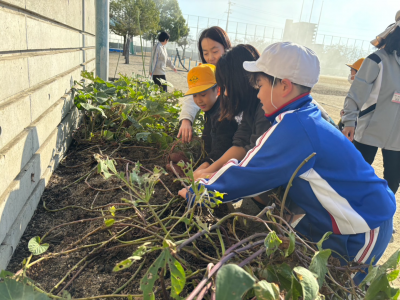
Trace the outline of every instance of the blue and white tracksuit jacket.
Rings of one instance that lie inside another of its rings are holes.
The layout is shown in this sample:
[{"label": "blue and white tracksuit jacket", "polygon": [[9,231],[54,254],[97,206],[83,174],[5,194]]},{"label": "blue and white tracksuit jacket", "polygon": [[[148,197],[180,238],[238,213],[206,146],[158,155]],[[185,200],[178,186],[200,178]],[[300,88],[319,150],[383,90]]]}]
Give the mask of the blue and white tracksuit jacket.
[{"label": "blue and white tracksuit jacket", "polygon": [[387,182],[377,177],[372,167],[365,161],[360,153],[346,137],[322,118],[319,110],[312,102],[312,97],[308,94],[303,94],[282,107],[274,114],[267,117],[274,125],[258,139],[255,147],[249,151],[241,162],[233,159],[228,162],[209,179],[199,180],[208,190],[226,193],[221,201],[226,202],[256,195],[280,186],[285,187],[298,166],[311,154],[315,152],[315,156],[300,169],[295,178],[289,193],[291,200],[305,211],[306,215],[295,228],[316,243],[327,231],[334,232],[322,247],[335,250],[348,259],[367,264],[375,256],[375,263],[382,255],[392,235],[392,219],[396,209],[395,197],[388,187]]}]

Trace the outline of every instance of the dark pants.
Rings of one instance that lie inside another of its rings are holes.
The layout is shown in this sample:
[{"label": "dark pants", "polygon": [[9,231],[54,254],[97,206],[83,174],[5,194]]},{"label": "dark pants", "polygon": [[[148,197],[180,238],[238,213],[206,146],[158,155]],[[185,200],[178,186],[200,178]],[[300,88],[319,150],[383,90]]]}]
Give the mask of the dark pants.
[{"label": "dark pants", "polygon": [[153,75],[153,79],[154,83],[158,85],[166,92],[167,92],[167,85],[161,85],[161,81],[160,83],[159,78],[164,79],[162,80],[166,80],[166,76],[164,75]]},{"label": "dark pants", "polygon": [[[398,189],[400,181],[400,151],[394,151],[382,149],[383,162],[384,170],[384,178],[388,183],[389,188],[395,193]],[[354,141],[354,144],[361,153],[366,161],[367,162],[372,165],[377,152],[377,147],[367,145]]]}]

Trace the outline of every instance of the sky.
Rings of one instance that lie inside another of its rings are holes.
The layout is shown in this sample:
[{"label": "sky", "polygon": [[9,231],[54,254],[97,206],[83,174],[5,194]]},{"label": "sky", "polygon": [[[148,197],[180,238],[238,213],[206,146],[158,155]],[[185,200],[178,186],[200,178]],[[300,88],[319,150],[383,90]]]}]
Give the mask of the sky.
[{"label": "sky", "polygon": [[[400,10],[400,0],[304,0],[303,12],[301,18],[302,21],[318,23],[322,7],[321,19],[318,31],[319,39],[322,40],[322,35],[336,36],[369,41],[384,30],[389,25],[393,23],[397,11]],[[299,21],[303,3],[303,0],[232,0],[230,19],[230,27],[237,27],[233,22],[247,23],[257,25],[257,28],[251,29],[260,32],[263,26],[269,26],[283,29],[285,25],[286,19],[291,19],[296,22]],[[220,19],[220,26],[225,29],[228,9],[228,0],[178,0],[180,7],[185,18],[189,15],[189,26],[193,27],[197,27],[197,16]],[[200,18],[201,23],[200,27],[206,27],[207,18]],[[229,35],[232,35],[231,31],[235,31],[237,28],[229,28]],[[241,28],[246,25],[240,24]]]}]

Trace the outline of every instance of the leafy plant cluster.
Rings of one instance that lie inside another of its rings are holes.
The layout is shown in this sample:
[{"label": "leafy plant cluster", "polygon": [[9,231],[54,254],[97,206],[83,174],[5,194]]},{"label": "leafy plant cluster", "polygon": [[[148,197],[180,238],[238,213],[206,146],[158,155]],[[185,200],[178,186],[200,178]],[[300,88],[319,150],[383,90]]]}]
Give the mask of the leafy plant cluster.
[{"label": "leafy plant cluster", "polygon": [[90,82],[75,82],[80,87],[73,89],[75,96],[74,101],[78,109],[84,112],[85,117],[83,125],[75,136],[76,139],[82,139],[100,142],[100,140],[124,143],[135,141],[142,141],[156,144],[163,149],[167,148],[168,144],[172,143],[173,137],[177,134],[179,127],[178,117],[180,110],[177,99],[183,96],[182,92],[177,90],[171,93],[162,91],[159,87],[149,80],[137,77],[133,78],[121,75],[120,79],[114,82],[106,82],[98,77],[94,78],[93,73],[83,71],[81,76]]},{"label": "leafy plant cluster", "polygon": [[[300,237],[279,215],[283,208],[279,205],[285,201],[273,195],[277,204],[267,207],[256,216],[247,215],[242,213],[231,213],[219,219],[214,216],[213,211],[224,195],[216,191],[208,191],[193,180],[193,170],[190,164],[179,163],[188,177],[181,180],[183,184],[194,191],[196,197],[188,200],[194,205],[189,205],[183,210],[173,206],[182,200],[173,197],[165,206],[152,204],[156,184],[162,183],[161,177],[166,173],[162,168],[156,167],[151,171],[146,169],[138,163],[132,163],[122,158],[112,158],[97,154],[98,172],[107,180],[114,177],[126,187],[128,197],[122,199],[122,203],[99,209],[104,219],[104,224],[84,237],[100,230],[118,229],[111,239],[125,246],[132,245],[135,249],[131,255],[114,266],[113,272],[132,270],[134,278],[146,264],[147,269],[140,281],[141,295],[119,294],[126,285],[116,290],[114,294],[131,299],[202,299],[232,300],[249,299],[264,299],[268,300],[295,299],[311,300],[318,299],[398,299],[400,291],[390,285],[399,275],[400,251],[396,251],[387,262],[379,266],[367,265],[359,265],[349,262],[348,266],[342,266],[331,256],[332,250],[323,248],[323,243],[331,233],[327,233],[316,245]],[[18,278],[18,284],[30,286],[29,291],[41,289],[31,282],[27,283],[24,275],[27,270],[39,262],[57,256],[82,250],[82,239],[73,243],[74,248],[64,252],[45,254],[49,246],[44,241],[50,232],[41,237],[32,238],[28,246],[32,254],[24,263],[23,269],[17,275],[7,274],[2,277],[6,280],[0,284],[0,292],[4,290],[11,295],[17,294],[15,282],[9,284],[11,278]],[[78,262],[65,277],[49,292],[43,292],[47,298],[64,299],[54,293],[63,291],[65,299],[71,299],[66,290],[65,279],[91,258],[90,253],[98,253],[110,246],[108,240],[92,246],[92,251]],[[265,231],[238,238],[237,225],[238,218],[265,224]],[[126,233],[135,228],[147,233],[145,237],[130,241],[120,240]],[[366,268],[370,269],[369,274],[359,286],[355,286],[351,275]],[[120,214],[121,208],[132,209],[136,212],[128,216]],[[32,261],[37,255],[42,257]],[[199,269],[198,265],[207,266]]]}]

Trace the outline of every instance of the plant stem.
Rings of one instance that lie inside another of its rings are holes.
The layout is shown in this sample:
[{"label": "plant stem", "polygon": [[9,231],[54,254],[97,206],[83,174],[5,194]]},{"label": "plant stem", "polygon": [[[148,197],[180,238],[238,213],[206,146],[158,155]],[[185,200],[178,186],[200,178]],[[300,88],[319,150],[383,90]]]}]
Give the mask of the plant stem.
[{"label": "plant stem", "polygon": [[285,191],[281,206],[280,217],[281,219],[279,223],[280,225],[282,224],[283,214],[285,208],[285,204],[287,197],[289,191],[292,185],[292,183],[295,177],[299,171],[310,159],[316,155],[315,151],[314,153],[313,153],[309,156],[300,164],[292,175],[289,181]]},{"label": "plant stem", "polygon": [[223,241],[221,233],[219,228],[216,229],[218,236],[221,246],[222,255],[226,254],[225,253],[225,248],[224,241]]}]

